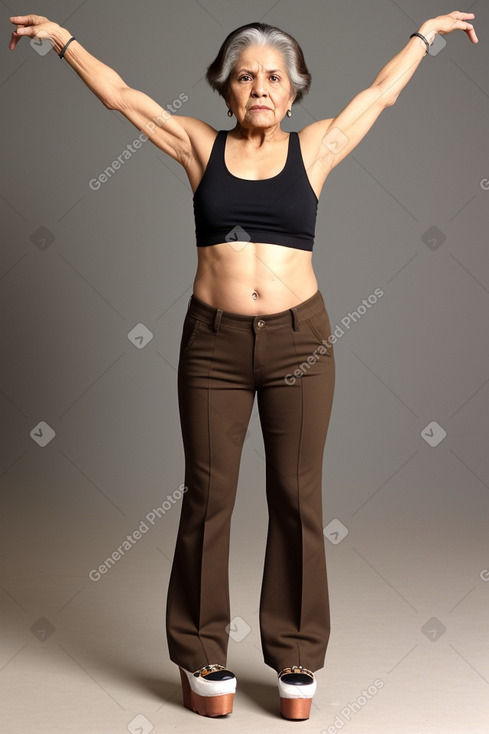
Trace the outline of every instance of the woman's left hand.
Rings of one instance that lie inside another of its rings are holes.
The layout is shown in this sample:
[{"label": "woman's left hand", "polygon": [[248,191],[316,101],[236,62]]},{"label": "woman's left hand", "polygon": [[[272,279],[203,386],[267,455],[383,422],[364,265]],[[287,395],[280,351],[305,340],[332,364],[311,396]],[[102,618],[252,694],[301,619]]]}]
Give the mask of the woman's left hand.
[{"label": "woman's left hand", "polygon": [[430,25],[437,34],[444,35],[456,30],[464,30],[473,44],[474,43],[478,43],[478,39],[474,27],[467,19],[473,19],[476,14],[456,11],[451,12],[451,13],[433,18]]}]

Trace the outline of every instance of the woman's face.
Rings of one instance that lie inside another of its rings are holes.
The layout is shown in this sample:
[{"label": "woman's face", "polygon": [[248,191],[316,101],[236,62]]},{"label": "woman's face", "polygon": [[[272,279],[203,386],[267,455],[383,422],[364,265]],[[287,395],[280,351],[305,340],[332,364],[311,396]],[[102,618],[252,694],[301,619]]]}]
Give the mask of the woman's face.
[{"label": "woman's face", "polygon": [[[250,46],[243,50],[235,65],[230,77],[228,96],[226,102],[234,114],[239,124],[247,128],[266,128],[279,124],[292,104],[294,97],[282,55],[278,50],[270,47]],[[261,106],[266,109],[252,109],[257,106]]]}]

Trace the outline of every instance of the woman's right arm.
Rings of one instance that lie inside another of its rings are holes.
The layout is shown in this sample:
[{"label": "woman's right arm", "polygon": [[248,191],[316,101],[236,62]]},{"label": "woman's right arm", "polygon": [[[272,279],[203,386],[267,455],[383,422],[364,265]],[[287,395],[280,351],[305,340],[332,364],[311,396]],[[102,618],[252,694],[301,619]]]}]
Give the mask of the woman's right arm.
[{"label": "woman's right arm", "polygon": [[[210,127],[205,123],[194,118],[171,115],[146,94],[128,86],[116,71],[91,55],[78,41],[74,39],[65,50],[64,58],[90,89],[108,109],[114,109],[120,111],[158,147],[183,165],[187,164],[193,153],[191,139],[201,126]],[[10,17],[11,22],[18,27],[13,33],[9,48],[13,50],[22,36],[45,38],[50,38],[55,50],[59,54],[72,35],[68,30],[42,16],[34,15]]]}]

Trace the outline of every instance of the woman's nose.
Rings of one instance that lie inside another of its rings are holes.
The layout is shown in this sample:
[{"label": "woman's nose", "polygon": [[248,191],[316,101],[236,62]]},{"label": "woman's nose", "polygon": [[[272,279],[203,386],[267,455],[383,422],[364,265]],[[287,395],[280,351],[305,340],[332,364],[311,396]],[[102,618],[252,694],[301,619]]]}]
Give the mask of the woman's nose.
[{"label": "woman's nose", "polygon": [[252,94],[261,96],[266,94],[266,87],[264,81],[258,78],[256,78],[252,86]]}]

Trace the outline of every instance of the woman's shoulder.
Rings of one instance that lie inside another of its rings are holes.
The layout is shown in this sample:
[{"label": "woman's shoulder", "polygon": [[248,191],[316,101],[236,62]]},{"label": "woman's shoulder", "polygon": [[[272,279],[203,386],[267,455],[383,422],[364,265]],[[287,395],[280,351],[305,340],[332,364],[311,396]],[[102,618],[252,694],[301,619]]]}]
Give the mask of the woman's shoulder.
[{"label": "woman's shoulder", "polygon": [[198,118],[178,115],[174,115],[177,121],[186,132],[192,144],[196,146],[203,143],[205,145],[214,140],[218,132],[216,129],[204,121]]},{"label": "woman's shoulder", "polygon": [[321,140],[330,126],[334,118],[318,120],[305,126],[301,129],[297,131],[299,138],[304,145],[317,145]]}]

